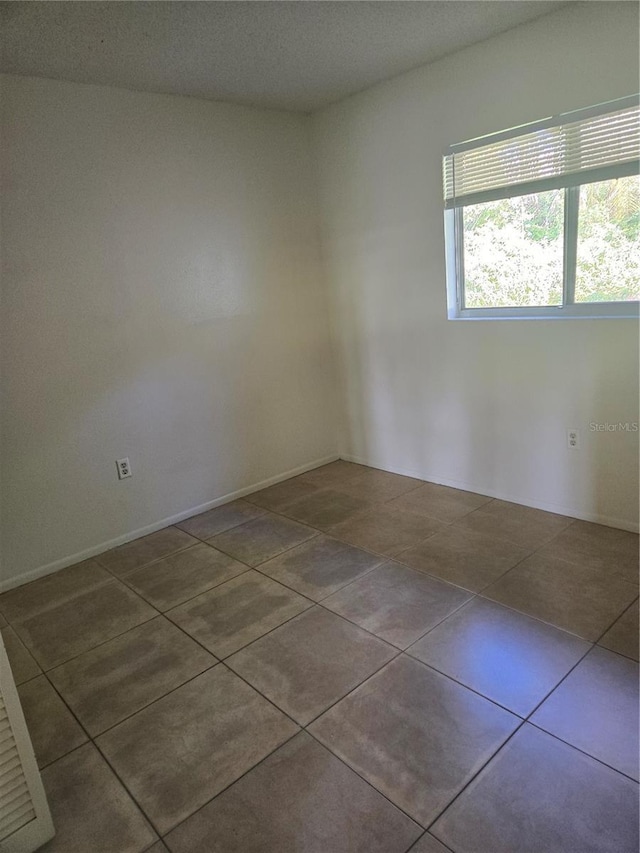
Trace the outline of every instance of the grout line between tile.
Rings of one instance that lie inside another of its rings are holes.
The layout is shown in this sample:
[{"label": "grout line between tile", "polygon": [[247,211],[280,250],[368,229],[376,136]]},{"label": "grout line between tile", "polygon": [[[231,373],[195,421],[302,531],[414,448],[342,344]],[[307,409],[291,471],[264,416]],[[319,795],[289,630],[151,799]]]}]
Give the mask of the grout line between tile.
[{"label": "grout line between tile", "polygon": [[[543,624],[561,631],[589,643],[593,645],[597,644],[604,634],[601,634],[597,642],[562,626],[544,619],[531,613],[516,608],[501,601],[489,597],[484,595],[484,591],[476,594],[485,600],[511,610],[515,613],[522,615],[535,620]],[[611,628],[629,607],[634,604],[636,599],[633,602],[615,617],[614,621],[610,624],[607,630]]]},{"label": "grout line between tile", "polygon": [[188,598],[172,604],[165,610],[160,610],[157,605],[153,604],[143,593],[123,580],[122,582],[130,589],[157,610],[162,615],[166,616],[171,611],[186,604],[207,593],[247,573],[251,568],[242,563],[239,564],[244,568],[237,574],[218,582],[214,582],[212,586],[207,587],[196,594]]},{"label": "grout line between tile", "polygon": [[[414,846],[416,844],[424,838],[432,839],[439,843],[443,849],[447,853],[455,853],[451,848],[427,830],[414,842]],[[412,847],[404,853],[411,853]]]},{"label": "grout line between tile", "polygon": [[143,809],[128,787],[104,754],[100,749],[98,745],[92,737],[88,741],[76,747],[54,761],[47,765],[47,768],[51,767],[58,762],[63,760],[73,753],[90,744],[97,752],[100,759],[102,759],[120,784],[144,819],[147,821],[157,836],[150,846],[152,846],[162,837],[156,826]]},{"label": "grout line between tile", "polygon": [[306,730],[321,717],[361,687],[367,682],[378,674],[386,667],[392,663],[404,653],[400,650],[392,647],[396,653],[390,658],[364,678],[353,686],[349,691],[325,708],[312,719],[302,726]]},{"label": "grout line between tile", "polygon": [[[366,547],[362,545],[357,545],[345,538],[341,536],[330,528],[324,533],[329,537],[358,549],[367,551],[377,556],[379,556],[387,560],[394,560],[399,561],[400,556],[413,548],[418,547],[442,531],[438,529],[433,530],[431,533],[408,546],[402,548],[393,554],[376,551],[370,547]],[[440,524],[447,525],[447,522],[437,522]],[[427,516],[421,516],[423,519]],[[356,519],[347,519],[350,521]]]},{"label": "grout line between tile", "polygon": [[[42,675],[47,676],[47,679],[57,693],[59,693],[55,686],[48,677],[48,673],[61,666],[65,665],[71,661],[76,659],[104,645],[114,639],[121,637],[153,619],[160,617],[164,617],[170,624],[178,629],[187,637],[206,652],[213,657],[214,661],[211,665],[200,672],[182,682],[146,704],[142,707],[125,716],[117,722],[96,734],[92,735],[88,732],[64,699],[61,694],[59,694],[73,715],[77,720],[92,741],[144,710],[184,686],[220,663],[224,663],[229,658],[239,652],[247,648],[254,643],[272,633],[289,622],[307,612],[315,606],[319,604],[308,598],[309,606],[302,611],[291,616],[278,625],[274,627],[235,650],[228,655],[221,658],[216,655],[195,637],[190,634],[181,626],[171,620],[166,614],[160,613],[145,622],[135,626],[122,633],[99,644],[64,662],[53,667],[49,670],[39,673],[28,680],[30,681]],[[302,725],[291,717],[281,708],[266,696],[257,688],[229,666],[225,664],[227,668],[268,701],[282,713],[294,722],[298,726]],[[373,638],[381,642],[384,642],[398,652],[380,667],[381,669],[392,660],[402,654],[402,650],[388,643],[381,638],[354,623],[350,623],[364,631]],[[326,608],[322,608],[339,618],[344,619],[343,617],[330,611]],[[273,582],[278,583],[268,576],[262,575]],[[359,686],[358,684],[352,690]],[[305,598],[307,596],[300,596]]]},{"label": "grout line between tile", "polygon": [[116,728],[121,724],[141,713],[165,698],[198,678],[218,666],[222,661],[215,659],[212,664],[179,684],[152,700],[146,704],[127,715],[117,722],[94,735],[90,735],[92,740],[96,740]]},{"label": "grout line between tile", "polygon": [[[323,603],[331,596],[346,589],[350,586],[365,578],[376,570],[384,566],[386,562],[392,562],[391,560],[387,560],[372,567],[362,574],[348,582],[343,586],[317,600],[312,599],[290,586],[279,580],[275,581],[290,590],[308,599],[312,605],[321,607],[327,612],[342,619],[377,640],[385,643],[400,652],[405,652],[415,643],[451,616],[458,610],[471,602],[477,596],[468,590],[462,590],[471,596],[459,605],[425,632],[413,641],[405,648],[401,647],[379,635],[340,613],[332,610]],[[279,625],[237,650],[240,651],[280,627]],[[310,607],[282,623],[283,625],[310,609]],[[275,580],[270,576],[260,572],[266,579]],[[220,660],[225,660],[237,652],[233,652]],[[412,571],[409,567],[401,566]]]},{"label": "grout line between tile", "polygon": [[130,719],[191,682],[202,675],[216,667],[221,662],[214,657],[214,661],[204,669],[168,690],[166,692],[133,711],[109,726],[94,735],[88,734],[93,742],[126,721]]},{"label": "grout line between tile", "polygon": [[466,790],[483,771],[499,754],[522,728],[526,724],[526,720],[521,720],[520,724],[509,735],[500,745],[492,755],[486,760],[448,803],[429,824],[426,828],[428,832],[434,825],[444,814],[460,797]]},{"label": "grout line between tile", "polygon": [[[268,513],[269,510],[247,500],[248,496],[242,498],[238,498],[225,504],[222,504],[209,510],[199,513],[173,525],[183,532],[197,540],[203,544],[209,544],[208,540],[255,520]],[[211,513],[218,509],[229,508],[232,503],[244,501],[257,510],[263,510],[250,518],[245,519],[237,523],[233,523],[228,527],[224,528],[205,538],[197,535],[186,530],[181,526],[194,518]]]},{"label": "grout line between tile", "polygon": [[596,647],[596,644],[591,642],[589,648],[584,653],[565,674],[557,683],[530,712],[525,719],[527,722],[531,722],[531,718],[537,711],[549,698],[564,682],[569,676],[584,660]]},{"label": "grout line between tile", "polygon": [[[292,506],[298,501],[294,501],[273,512],[289,520],[311,527],[321,533],[328,535],[328,529],[341,523],[357,519],[364,516],[381,504],[373,502],[369,503],[364,507],[358,510],[355,510],[353,514],[346,518],[341,522],[336,522],[328,526],[320,527],[307,521],[303,521],[291,515],[288,515],[286,511],[288,507]],[[340,492],[340,489],[336,487],[326,487],[307,497],[313,497],[326,491],[337,492],[344,496],[351,497],[345,493]]]},{"label": "grout line between tile", "polygon": [[[131,626],[125,630],[89,647],[78,653],[45,669],[38,661],[36,656],[23,641],[23,643],[41,669],[44,674],[82,656],[88,652],[98,648],[113,640],[118,638],[141,626],[160,616],[164,615],[157,610],[154,614]],[[146,600],[144,603],[147,604]]]},{"label": "grout line between tile", "polygon": [[91,736],[68,703],[48,677],[47,673],[42,673],[49,685],[59,698],[71,716],[76,722],[87,739],[83,743],[76,746],[54,759],[41,766],[38,764],[40,772],[62,758],[92,741]]},{"label": "grout line between tile", "polygon": [[550,731],[537,724],[528,718],[527,723],[538,730],[593,760],[616,773],[628,779],[638,785],[638,781],[623,771],[609,764],[603,760],[587,752],[569,741],[562,738]]},{"label": "grout line between tile", "polygon": [[[54,690],[59,696],[73,716],[85,732],[90,740],[93,741],[126,720],[188,683],[208,671],[222,661],[218,658],[201,644],[168,619],[169,624],[185,633],[187,637],[199,646],[213,658],[213,663],[209,666],[169,690],[130,714],[127,715],[117,722],[94,735],[92,735],[76,714],[71,706],[49,677],[49,674],[59,667],[57,666],[45,672],[39,673],[45,676]],[[110,639],[105,642],[91,648],[79,655],[59,665],[62,666],[108,643]],[[124,636],[144,624],[148,624],[152,619],[146,622],[134,627],[112,639],[116,639]],[[157,615],[163,618],[163,613]]]},{"label": "grout line between tile", "polygon": [[[435,531],[414,545],[409,546],[405,549],[392,556],[371,551],[370,549],[360,548],[360,546],[354,546],[352,543],[345,543],[358,548],[381,558],[381,562],[371,567],[368,571],[349,582],[340,588],[331,592],[318,601],[316,601],[284,583],[271,577],[260,570],[259,567],[270,560],[280,556],[307,542],[309,542],[319,534],[323,534],[338,541],[345,541],[326,530],[305,522],[300,522],[298,519],[290,519],[303,524],[315,532],[313,536],[301,543],[292,546],[271,557],[256,566],[250,566],[232,555],[228,555],[246,567],[246,570],[227,580],[232,580],[239,577],[248,570],[253,570],[275,583],[280,583],[284,587],[290,589],[298,595],[308,600],[310,605],[300,613],[298,613],[233,652],[221,660],[194,637],[167,616],[168,611],[162,612],[127,583],[126,578],[128,574],[138,569],[146,567],[166,559],[178,553],[181,553],[201,543],[208,545],[218,551],[225,552],[211,544],[209,540],[201,539],[188,533],[195,541],[182,548],[177,549],[177,550],[139,566],[137,566],[121,575],[116,574],[101,563],[97,557],[92,558],[102,568],[107,571],[111,577],[121,583],[133,592],[153,608],[156,613],[136,625],[46,670],[43,669],[42,672],[32,677],[36,678],[43,674],[72,716],[89,739],[83,744],[76,747],[55,760],[58,761],[90,742],[96,748],[111,770],[127,792],[137,807],[161,839],[162,835],[98,746],[95,739],[154,704],[156,702],[218,665],[218,662],[251,687],[252,689],[264,698],[271,705],[295,724],[298,730],[258,762],[242,774],[212,798],[197,809],[186,818],[187,820],[241,779],[248,773],[260,765],[275,752],[299,734],[300,731],[304,731],[327,750],[366,783],[380,796],[384,798],[400,811],[406,814],[406,812],[394,803],[324,744],[315,737],[308,729],[320,717],[357,690],[370,679],[377,675],[383,669],[404,654],[422,665],[437,672],[440,672],[433,667],[413,657],[408,650],[415,642],[430,633],[435,628],[463,607],[472,602],[476,597],[486,598],[482,593],[495,582],[488,584],[476,593],[463,587],[458,588],[470,594],[470,598],[425,632],[406,649],[400,649],[377,635],[340,614],[337,614],[321,603],[335,592],[345,589],[352,584],[365,577],[371,572],[388,561],[392,562],[395,561],[406,568],[412,569],[402,564],[398,557],[409,548],[412,548],[426,541],[436,534],[438,531]],[[349,690],[350,691],[338,699],[310,721],[302,726],[248,681],[232,669],[225,662],[232,654],[235,654],[265,636],[266,636],[286,624],[288,622],[309,611],[314,606],[322,607],[326,611],[351,624],[378,640],[386,643],[397,653],[364,679]],[[190,639],[213,657],[213,663],[208,667],[151,702],[116,723],[93,737],[86,730],[64,698],[59,692],[49,677],[49,673],[58,667],[79,657],[109,642],[123,636],[133,630],[160,616],[179,629]],[[429,832],[427,832],[448,808],[458,799],[466,789],[486,767],[507,745],[515,735],[527,722],[560,742],[567,744],[570,747],[594,759],[604,766],[627,778],[632,778],[529,721],[532,716],[537,710],[585,658],[611,627],[617,622],[617,620],[634,605],[637,599],[630,603],[620,614],[618,614],[611,624],[599,637],[596,643],[590,643],[590,647],[585,653],[530,713],[530,714],[524,719],[509,709],[492,700],[477,691],[463,684],[445,673],[439,673],[451,681],[471,691],[480,697],[513,715],[515,719],[522,721],[490,757],[482,765],[454,797],[438,814],[426,828],[425,832],[412,845]],[[533,554],[537,553],[542,548],[550,544],[558,536],[563,533],[572,525],[576,523],[575,519],[571,519],[563,529],[532,551],[499,577],[503,577],[518,566]],[[287,519],[292,517],[286,515],[286,506],[278,510],[261,507],[257,504],[251,504],[267,512]],[[385,505],[398,497],[402,497],[402,494],[386,500],[373,502],[369,508],[362,513],[363,515]],[[229,581],[224,581],[220,584],[215,584],[197,595],[180,603],[176,607],[180,606],[211,590],[221,586]],[[425,572],[420,573],[453,586],[459,586],[442,578]],[[335,491],[340,491],[339,486],[328,485],[319,487],[317,491],[321,492],[326,489],[331,489]],[[526,614],[529,618],[533,618],[544,624],[549,624],[560,630],[567,630],[551,623],[548,623],[529,614]],[[248,520],[238,525],[234,525],[226,530],[235,529],[256,520],[256,518],[260,518],[261,516]],[[423,481],[407,490],[403,495],[420,488],[425,483],[430,481]],[[471,511],[460,518],[465,517],[486,507],[491,502],[491,499],[487,503]],[[522,612],[501,603],[500,605],[517,613]],[[453,522],[439,522],[451,526],[461,519],[457,519]],[[59,603],[62,604],[76,596],[70,596]],[[43,770],[56,762],[50,762],[42,767]],[[251,503],[250,496],[244,496],[248,503]],[[417,825],[421,825],[409,815],[407,815]],[[181,532],[186,532],[176,525],[168,525],[177,527]],[[12,627],[14,626],[8,618],[7,622]],[[167,836],[175,827],[165,833]],[[110,580],[103,581],[109,584]],[[178,826],[185,821],[175,825]],[[511,540],[501,540],[511,542]],[[373,469],[373,470],[382,470],[382,469]],[[571,563],[573,561],[565,561]],[[585,638],[579,637],[584,640]],[[28,679],[30,681],[34,679]]]},{"label": "grout line between tile", "polygon": [[[90,559],[98,564],[102,568],[118,580],[122,580],[122,578],[133,572],[157,563],[174,556],[196,546],[197,544],[201,544],[201,540],[186,533],[186,531],[180,530],[180,532],[191,537],[195,541],[164,554],[160,557],[156,557],[146,562],[129,569],[119,575],[113,570],[98,561],[102,554],[96,556]],[[146,534],[146,536],[152,536],[156,533],[164,531],[177,526],[173,525],[168,526],[150,534]],[[117,547],[120,548],[147,537],[143,536]],[[111,551],[106,551],[105,554]]]},{"label": "grout line between tile", "polygon": [[505,705],[503,705],[496,700],[480,692],[480,691],[457,679],[453,676],[443,671],[438,669],[434,666],[425,662],[411,654],[407,649],[403,653],[413,661],[418,663],[430,670],[446,678],[455,684],[473,693],[480,698],[490,703],[501,710],[510,714],[520,720],[525,721],[527,718]]},{"label": "grout line between tile", "polygon": [[39,772],[42,773],[60,761],[66,758],[70,755],[88,745],[94,745],[92,740],[89,736],[88,739],[81,744],[75,746],[54,760],[42,766],[38,765]]},{"label": "grout line between tile", "polygon": [[182,626],[167,617],[171,623],[210,654],[214,656],[219,662],[224,662],[237,653],[245,649],[262,638],[267,636],[296,618],[309,611],[316,604],[309,599],[309,606],[287,618],[277,625],[269,629],[259,636],[254,638],[228,654],[223,656],[219,656],[206,647],[202,642],[192,635]]},{"label": "grout line between tile", "polygon": [[[594,641],[594,645],[598,645],[608,631],[611,630],[618,620],[628,612],[638,601],[639,597],[637,596],[613,621],[600,635],[597,640]],[[613,653],[620,654],[611,650],[607,649],[608,651],[612,651]],[[627,657],[625,654],[620,656]]]},{"label": "grout line between tile", "polygon": [[392,806],[403,814],[419,827],[425,830],[411,845],[408,849],[410,850],[413,845],[425,834],[426,828],[403,808],[394,802],[383,792],[377,788],[357,770],[344,760],[341,756],[336,753],[325,743],[320,740],[313,732],[309,731],[305,727],[304,732],[312,738],[315,742],[325,749],[335,758],[342,763],[345,767],[356,775],[372,789],[377,794],[389,802]]},{"label": "grout line between tile", "polygon": [[[289,546],[259,562],[255,566],[250,564],[236,556],[225,551],[218,547],[211,544],[211,540],[207,540],[204,544],[208,544],[213,548],[239,562],[251,569],[257,569],[257,567],[290,551],[313,540],[322,532],[307,525],[303,525],[312,531],[312,535],[301,541],[293,545]],[[239,525],[235,530],[245,525]],[[284,517],[289,521],[294,520]],[[296,523],[302,524],[300,521]],[[277,515],[277,513],[272,514]]]},{"label": "grout line between tile", "polygon": [[[306,724],[302,725],[292,717],[272,700],[263,693],[258,688],[245,678],[226,664],[224,662],[225,659],[219,661],[228,669],[235,675],[243,681],[256,692],[260,695],[274,707],[291,721],[302,730],[306,731],[311,736],[320,743],[323,743],[314,736],[312,732],[308,731],[308,727],[310,726],[318,719],[333,708],[333,707],[341,702],[345,699],[352,693],[376,675],[383,669],[403,654],[407,654],[407,656],[421,665],[436,672],[450,681],[465,689],[469,690],[475,694],[480,698],[490,702],[490,703],[504,711],[510,714],[516,719],[520,721],[519,725],[518,725],[514,731],[509,737],[483,765],[477,772],[475,775],[480,772],[497,753],[505,746],[507,742],[522,726],[526,722],[530,722],[530,717],[545,700],[554,692],[570,673],[586,656],[592,649],[593,644],[585,653],[576,663],[565,675],[549,692],[540,703],[538,703],[528,716],[524,718],[512,710],[501,705],[497,702],[482,694],[465,684],[456,680],[456,679],[446,673],[441,672],[435,668],[415,658],[411,655],[405,650],[397,650],[397,654],[396,654],[383,664],[377,669],[360,682],[352,687],[349,691],[338,699],[333,703],[326,708],[315,717]],[[144,706],[144,708],[139,709],[118,722],[104,731],[94,737],[98,737],[106,732],[110,730],[131,717],[148,707],[173,692],[196,678],[200,675],[217,665],[215,662],[212,666],[201,672],[166,693]],[[313,605],[322,606],[317,602],[311,602],[310,607],[298,614],[296,614],[288,619],[286,621],[275,627],[260,637],[253,640],[241,648],[236,651],[240,651],[244,648],[246,648],[256,642],[264,636],[276,630],[283,625],[301,615],[309,610]],[[386,798],[384,799],[389,799],[377,789],[363,777],[353,768],[341,759],[340,756],[336,755],[327,744],[321,744],[326,748],[336,757],[340,760],[375,790],[380,794]],[[187,632],[182,629],[179,629],[189,637],[197,643],[202,646],[203,649],[211,654],[209,650],[192,637]],[[270,755],[282,746],[284,743],[277,747],[273,750],[258,763],[261,763]],[[598,762],[608,767],[615,772],[617,772],[621,775],[626,775],[617,770],[613,768],[601,761]],[[450,806],[453,800],[448,804],[444,808],[435,819],[434,823],[443,812]],[[557,741],[558,740],[574,748],[572,744],[569,744],[561,739],[556,737]],[[459,609],[469,603],[473,599],[468,599],[470,600],[460,605]],[[582,753],[590,757],[595,760],[599,760],[592,756],[588,753]],[[535,727],[554,737],[555,737],[538,726]],[[373,637],[379,640],[382,639],[367,631]],[[222,791],[217,794],[211,800],[207,801],[210,802],[218,796]],[[392,803],[396,808],[400,808],[401,811],[405,811],[398,806],[394,803]],[[419,824],[416,820],[409,815],[406,815],[409,817],[415,822]],[[440,624],[448,618],[447,616],[437,624]],[[232,654],[226,657],[229,657],[236,653],[235,650]],[[254,768],[249,768],[246,772],[251,772],[249,771]],[[362,626],[355,626],[360,628],[363,630],[367,630],[360,627]],[[332,613],[334,611],[327,611]],[[230,785],[234,784],[233,781]],[[344,621],[350,621],[349,619]],[[462,791],[458,792],[462,794]],[[390,799],[388,802],[392,802]],[[338,614],[332,614],[335,615],[340,615]],[[471,779],[469,783],[473,780]],[[532,725],[536,724],[531,723]],[[90,739],[93,741],[93,738]],[[391,646],[394,648],[398,648]]]},{"label": "grout line between tile", "polygon": [[96,741],[92,739],[91,743],[98,752],[99,756],[104,760],[106,764],[127,793],[135,805],[142,815],[148,822],[159,839],[162,838],[161,832],[152,819],[145,811],[140,803],[118,772],[101,749]]},{"label": "grout line between tile", "polygon": [[205,808],[248,774],[261,765],[272,755],[287,744],[294,738],[298,736],[303,730],[298,725],[298,730],[294,732],[275,748],[231,782],[182,820],[162,835],[158,833],[161,838],[164,839],[180,826],[192,818],[192,817]]},{"label": "grout line between tile", "polygon": [[[387,639],[373,632],[353,621],[344,615],[332,610],[322,603],[327,600],[326,598],[317,603],[330,613],[339,616],[357,627],[370,633],[372,636],[382,640],[402,652],[407,653],[409,649],[416,643],[463,607],[472,602],[476,596],[471,593],[469,598],[457,606],[445,616],[429,628],[421,635],[404,647],[399,646]],[[337,591],[340,592],[348,587],[344,587]],[[361,577],[366,577],[366,574]]]},{"label": "grout line between tile", "polygon": [[[263,571],[258,567],[254,570],[259,572],[264,577],[275,581],[281,585],[303,597],[307,598],[315,604],[319,604],[334,594],[341,591],[357,581],[365,577],[373,571],[381,567],[387,561],[376,563],[357,577],[347,582],[343,585],[323,596],[319,599],[313,599],[308,595],[299,591],[282,580],[273,578],[272,576]],[[266,565],[263,562],[262,566]]]},{"label": "grout line between tile", "polygon": [[[111,583],[118,579],[100,565],[100,568],[107,573],[107,577],[91,586],[79,590],[70,594],[54,604],[47,605],[21,618],[17,619],[11,620],[3,613],[2,614],[8,625],[1,627],[11,627],[39,617],[57,608],[58,607],[84,595],[97,590]],[[25,589],[33,584],[36,584],[44,578],[39,578],[24,585]],[[17,587],[2,594],[10,593],[23,587]],[[58,573],[55,572],[51,574],[43,577],[53,577]],[[66,568],[74,568],[73,565]],[[61,569],[60,573],[66,569]]]}]

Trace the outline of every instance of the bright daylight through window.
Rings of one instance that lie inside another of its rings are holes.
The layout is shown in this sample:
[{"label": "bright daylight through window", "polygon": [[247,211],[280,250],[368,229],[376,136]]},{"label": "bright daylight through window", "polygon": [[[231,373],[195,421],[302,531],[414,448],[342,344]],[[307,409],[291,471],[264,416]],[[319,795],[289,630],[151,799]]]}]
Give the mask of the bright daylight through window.
[{"label": "bright daylight through window", "polygon": [[448,311],[449,319],[541,317],[637,317],[640,297],[640,112],[636,96],[571,113],[449,147],[444,159],[445,233],[446,238]]}]

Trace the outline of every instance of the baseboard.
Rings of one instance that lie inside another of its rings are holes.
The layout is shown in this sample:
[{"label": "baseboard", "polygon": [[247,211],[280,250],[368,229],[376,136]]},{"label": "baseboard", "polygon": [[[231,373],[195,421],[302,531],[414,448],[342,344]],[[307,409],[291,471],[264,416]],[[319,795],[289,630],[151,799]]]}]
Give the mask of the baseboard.
[{"label": "baseboard", "polygon": [[0,592],[6,591],[98,555],[113,548],[177,523],[193,516],[303,473],[334,461],[340,458],[336,453],[281,473],[262,481],[247,486],[176,514],[96,545],[16,576],[0,582]]},{"label": "baseboard", "polygon": [[417,478],[430,482],[458,489],[477,493],[501,500],[507,501],[569,517],[599,524],[636,533],[640,531],[640,525],[627,520],[601,514],[578,511],[574,508],[543,501],[537,501],[525,496],[487,489],[484,485],[480,484],[450,479],[441,476],[395,466],[381,465],[369,459],[345,453],[341,453],[340,458],[350,462],[365,465],[394,473]]}]

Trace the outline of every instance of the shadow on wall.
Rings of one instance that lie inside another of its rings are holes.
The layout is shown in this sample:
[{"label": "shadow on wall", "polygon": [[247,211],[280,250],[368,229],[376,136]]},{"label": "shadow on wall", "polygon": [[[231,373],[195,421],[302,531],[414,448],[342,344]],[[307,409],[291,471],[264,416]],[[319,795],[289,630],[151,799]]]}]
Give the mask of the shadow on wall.
[{"label": "shadow on wall", "polygon": [[[340,284],[337,292],[344,405],[343,455],[364,463],[477,492],[630,529],[638,529],[638,432],[633,431],[638,409],[638,369],[628,352],[637,352],[638,329],[634,321],[447,321],[443,279],[441,305],[429,305],[429,291],[415,267],[401,267],[398,232],[391,229],[344,242],[334,254],[348,260],[332,273]],[[590,424],[608,421],[628,423],[630,428],[597,432]],[[568,447],[567,430],[579,430],[579,448]]]}]

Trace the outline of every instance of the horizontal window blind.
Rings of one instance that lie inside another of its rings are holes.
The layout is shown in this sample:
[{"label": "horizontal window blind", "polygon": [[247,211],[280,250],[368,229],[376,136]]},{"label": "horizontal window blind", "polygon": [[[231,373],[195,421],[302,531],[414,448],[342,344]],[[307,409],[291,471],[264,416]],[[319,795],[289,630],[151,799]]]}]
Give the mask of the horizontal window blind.
[{"label": "horizontal window blind", "polygon": [[444,157],[444,194],[446,207],[477,203],[511,195],[531,193],[637,173],[640,154],[640,113],[638,97],[634,96],[593,109],[579,111],[451,147]]}]

